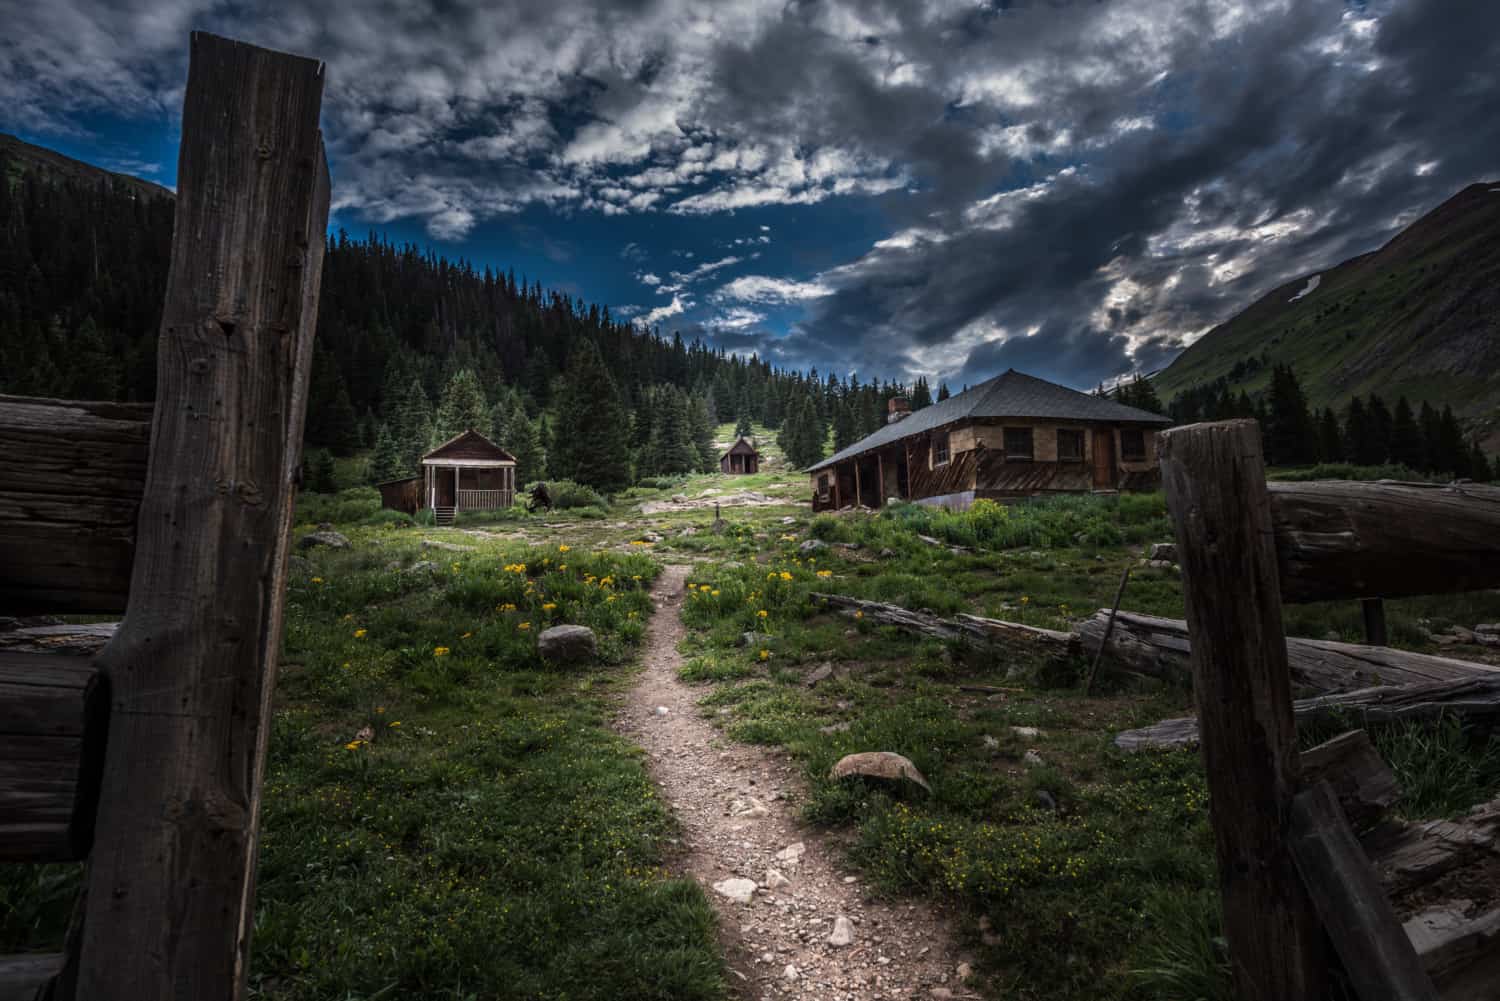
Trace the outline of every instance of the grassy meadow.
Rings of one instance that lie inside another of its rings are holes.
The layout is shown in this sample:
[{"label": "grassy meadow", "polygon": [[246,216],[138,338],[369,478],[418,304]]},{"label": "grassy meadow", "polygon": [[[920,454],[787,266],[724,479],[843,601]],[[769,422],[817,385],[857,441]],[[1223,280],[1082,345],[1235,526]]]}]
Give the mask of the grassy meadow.
[{"label": "grassy meadow", "polygon": [[[967,612],[1060,629],[1110,603],[1124,567],[1134,570],[1122,607],[1180,618],[1183,598],[1175,570],[1144,567],[1144,548],[1172,536],[1161,495],[1069,497],[953,513],[900,503],[883,511],[810,516],[805,475],[784,469],[773,446],[756,477],[677,476],[535,516],[517,508],[440,530],[381,509],[369,487],[299,500],[297,537],[328,521],[349,537],[350,548],[301,550],[293,561],[265,797],[250,995],[261,1000],[714,998],[730,996],[711,908],[696,883],[670,875],[673,821],[648,776],[642,755],[611,728],[617,697],[630,680],[651,601],[647,591],[664,563],[690,564],[684,679],[700,687],[702,711],[729,739],[775,749],[800,765],[808,784],[799,806],[807,823],[835,833],[875,891],[940,901],[958,919],[987,996],[1015,999],[1229,999],[1203,774],[1195,752],[1120,753],[1110,742],[1116,731],[1191,711],[1186,689],[1106,673],[1098,695],[1082,695],[1083,662],[1001,647],[983,653],[913,637],[824,607],[816,592],[852,595],[946,615]],[[1383,728],[1373,736],[1407,788],[1399,811],[1413,818],[1449,816],[1500,791],[1500,745],[1451,721],[1436,727]],[[0,952],[58,947],[78,884],[79,866],[0,866]],[[1431,633],[1500,618],[1500,594],[1387,602],[1393,643],[1437,653]],[[907,755],[931,782],[931,796],[908,797],[826,778],[841,755],[873,749]],[[601,639],[598,662],[572,670],[545,666],[534,651],[537,631],[561,621],[590,625]],[[1286,608],[1289,633],[1359,639],[1360,608],[1351,602]],[[725,507],[717,530],[711,501],[746,489],[772,497],[769,505]],[[1478,660],[1494,652],[1459,644],[1441,652]]]}]

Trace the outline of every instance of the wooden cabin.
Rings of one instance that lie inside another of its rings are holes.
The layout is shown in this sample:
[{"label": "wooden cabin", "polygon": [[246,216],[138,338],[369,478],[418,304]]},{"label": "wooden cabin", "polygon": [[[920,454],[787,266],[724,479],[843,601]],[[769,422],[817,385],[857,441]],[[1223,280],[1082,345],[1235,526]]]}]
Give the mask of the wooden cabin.
[{"label": "wooden cabin", "polygon": [[752,441],[742,436],[720,457],[721,473],[730,475],[751,474],[758,472],[760,457]]},{"label": "wooden cabin", "polygon": [[1170,424],[1168,418],[1011,370],[952,397],[911,414],[900,397],[892,400],[886,426],[810,468],[814,512],[862,505],[876,509],[892,498],[965,510],[976,498],[1003,499],[1069,493],[1146,490],[1159,488],[1155,433]]},{"label": "wooden cabin", "polygon": [[454,515],[461,511],[490,510],[512,506],[515,498],[515,457],[476,431],[469,429],[433,449],[421,457],[424,506],[433,509],[439,524],[451,523]]},{"label": "wooden cabin", "polygon": [[414,516],[421,506],[423,477],[413,476],[380,482],[375,485],[381,496],[382,507],[401,511]]}]

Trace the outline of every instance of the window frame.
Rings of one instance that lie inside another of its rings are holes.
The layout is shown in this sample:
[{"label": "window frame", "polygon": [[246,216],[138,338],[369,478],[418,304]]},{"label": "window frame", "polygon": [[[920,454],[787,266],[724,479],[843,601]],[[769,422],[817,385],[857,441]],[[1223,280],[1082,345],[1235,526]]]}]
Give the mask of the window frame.
[{"label": "window frame", "polygon": [[[1087,461],[1086,433],[1083,429],[1070,428],[1057,428],[1056,433],[1056,445],[1057,461],[1082,463]],[[1063,443],[1066,438],[1077,442],[1076,454],[1064,456]]]},{"label": "window frame", "polygon": [[[930,468],[936,468],[951,463],[951,447],[950,432],[946,431],[933,432],[930,442],[929,454],[930,460]],[[941,454],[942,458],[937,457]]]},{"label": "window frame", "polygon": [[[1137,428],[1121,427],[1118,432],[1119,440],[1120,462],[1143,462],[1147,460],[1148,454],[1145,429]],[[1138,452],[1130,451],[1127,445],[1127,436],[1139,436],[1140,448]]]},{"label": "window frame", "polygon": [[[1002,426],[1002,442],[1005,462],[1033,462],[1035,457],[1035,429],[1031,426]],[[1018,451],[1013,452],[1011,446],[1011,433],[1024,434],[1026,438],[1027,449],[1024,454]]]}]

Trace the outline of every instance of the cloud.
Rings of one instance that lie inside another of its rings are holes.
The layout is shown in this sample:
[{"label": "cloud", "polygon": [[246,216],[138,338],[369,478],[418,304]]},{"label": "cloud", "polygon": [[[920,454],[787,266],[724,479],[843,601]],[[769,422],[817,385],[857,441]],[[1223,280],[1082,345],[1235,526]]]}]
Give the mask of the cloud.
[{"label": "cloud", "polygon": [[802,281],[758,275],[747,275],[732,280],[719,287],[710,297],[716,302],[737,301],[767,304],[800,302],[832,295],[835,291],[831,286],[820,281]]},{"label": "cloud", "polygon": [[691,299],[686,299],[680,295],[674,294],[670,303],[654,308],[639,317],[637,321],[638,325],[645,327],[651,327],[670,317],[682,315],[693,303]]}]

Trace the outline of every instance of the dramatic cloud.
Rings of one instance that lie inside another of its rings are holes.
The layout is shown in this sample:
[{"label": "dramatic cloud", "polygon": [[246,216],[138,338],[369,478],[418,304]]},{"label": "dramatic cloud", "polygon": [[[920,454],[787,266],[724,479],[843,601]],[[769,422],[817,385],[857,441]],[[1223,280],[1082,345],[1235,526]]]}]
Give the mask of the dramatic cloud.
[{"label": "dramatic cloud", "polygon": [[[591,298],[606,279],[583,269],[570,228],[587,218],[636,228],[604,252],[620,266],[620,298],[671,297],[665,305],[634,307],[637,322],[700,331],[715,344],[793,364],[887,376],[926,374],[961,385],[1011,365],[1080,386],[1164,363],[1184,344],[1276,284],[1368,249],[1469,182],[1500,176],[1500,5],[1429,0],[1349,0],[1348,4],[1228,0],[742,2],[475,0],[356,0],[313,7],[197,0],[55,0],[10,6],[0,44],[0,125],[32,135],[86,139],[104,120],[171,123],[181,98],[186,32],[203,28],[328,60],[325,120],[340,216],[381,224],[415,220],[436,240],[471,241],[487,222],[541,212],[551,218],[556,251],[531,241]],[[672,257],[706,262],[672,271]]]}]

